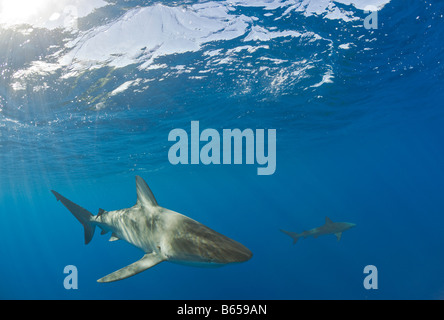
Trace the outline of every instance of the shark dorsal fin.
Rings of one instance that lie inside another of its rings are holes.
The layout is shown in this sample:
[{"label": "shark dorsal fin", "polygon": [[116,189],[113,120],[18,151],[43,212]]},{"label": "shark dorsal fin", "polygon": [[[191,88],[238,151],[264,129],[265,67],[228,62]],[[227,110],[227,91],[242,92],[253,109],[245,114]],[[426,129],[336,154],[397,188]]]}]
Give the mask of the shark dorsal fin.
[{"label": "shark dorsal fin", "polygon": [[326,219],[326,224],[332,224],[333,222],[330,218],[326,217],[325,221]]},{"label": "shark dorsal fin", "polygon": [[152,192],[145,181],[140,177],[136,175],[137,200],[137,204],[143,206],[155,207],[158,206],[157,202]]}]

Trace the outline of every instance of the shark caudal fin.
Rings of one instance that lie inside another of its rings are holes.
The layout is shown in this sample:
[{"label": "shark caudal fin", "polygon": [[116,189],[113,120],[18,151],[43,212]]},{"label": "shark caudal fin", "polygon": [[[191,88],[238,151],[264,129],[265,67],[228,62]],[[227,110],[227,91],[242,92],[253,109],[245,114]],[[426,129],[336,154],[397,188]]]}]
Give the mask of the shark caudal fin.
[{"label": "shark caudal fin", "polygon": [[70,211],[79,222],[83,225],[85,233],[85,244],[88,244],[92,240],[94,233],[95,229],[95,225],[91,222],[93,215],[89,211],[72,202],[53,190],[50,191],[56,196],[57,201],[61,201],[64,206]]},{"label": "shark caudal fin", "polygon": [[296,244],[297,240],[303,235],[294,232],[286,231],[281,229],[280,231],[286,234],[292,238],[293,240],[293,244]]}]

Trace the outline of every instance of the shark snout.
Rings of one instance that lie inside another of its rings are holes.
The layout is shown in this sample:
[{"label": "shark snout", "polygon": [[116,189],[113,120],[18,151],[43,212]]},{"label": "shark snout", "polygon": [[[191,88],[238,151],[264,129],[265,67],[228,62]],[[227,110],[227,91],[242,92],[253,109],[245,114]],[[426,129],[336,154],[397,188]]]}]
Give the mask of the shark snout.
[{"label": "shark snout", "polygon": [[239,243],[237,243],[237,244],[233,249],[231,256],[231,262],[245,262],[251,259],[253,255],[253,253],[247,248],[243,245]]},{"label": "shark snout", "polygon": [[249,249],[240,243],[231,239],[226,238],[226,241],[219,243],[220,247],[220,252],[218,249],[215,253],[214,260],[212,260],[222,264],[239,263],[246,262],[252,258],[253,254]]},{"label": "shark snout", "polygon": [[252,258],[253,254],[249,249],[243,246],[243,250],[239,262],[244,262],[250,260]]}]

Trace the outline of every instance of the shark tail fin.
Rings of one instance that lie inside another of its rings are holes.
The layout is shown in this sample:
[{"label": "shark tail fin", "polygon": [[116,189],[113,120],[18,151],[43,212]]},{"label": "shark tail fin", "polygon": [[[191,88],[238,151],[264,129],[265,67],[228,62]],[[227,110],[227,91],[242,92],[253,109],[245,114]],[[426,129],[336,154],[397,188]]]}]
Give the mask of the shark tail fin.
[{"label": "shark tail fin", "polygon": [[297,244],[296,243],[301,236],[301,235],[294,232],[286,231],[281,229],[280,231],[286,234],[292,238],[293,240],[293,244]]},{"label": "shark tail fin", "polygon": [[87,210],[67,199],[55,191],[51,190],[51,191],[55,196],[57,200],[62,202],[62,203],[74,216],[83,226],[84,228],[85,244],[87,244],[92,240],[94,233],[95,229],[95,225],[92,223],[92,219],[93,215]]}]

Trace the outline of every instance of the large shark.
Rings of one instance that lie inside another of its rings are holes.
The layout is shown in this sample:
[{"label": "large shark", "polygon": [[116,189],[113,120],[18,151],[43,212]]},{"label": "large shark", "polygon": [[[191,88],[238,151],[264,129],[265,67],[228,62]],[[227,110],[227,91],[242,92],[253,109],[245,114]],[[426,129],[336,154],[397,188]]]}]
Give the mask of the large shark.
[{"label": "large shark", "polygon": [[98,280],[98,282],[111,282],[121,280],[132,276],[150,268],[164,261],[182,264],[207,267],[213,267],[225,265],[231,263],[238,263],[248,261],[252,256],[251,251],[241,244],[225,236],[186,216],[159,206],[153,194],[147,184],[141,177],[136,176],[137,202],[135,206],[125,209],[107,212],[103,209],[95,216],[85,209],[67,199],[55,191],[51,191],[55,196],[75,217],[84,227],[86,245],[92,240],[96,226],[102,229],[102,234],[112,233],[110,241],[121,239],[142,250],[145,254],[140,260],[108,275]]},{"label": "large shark", "polygon": [[331,222],[333,221],[326,216],[326,222],[323,226],[299,233],[292,232],[283,230],[279,230],[293,238],[293,244],[295,244],[299,238],[304,237],[302,238],[306,238],[312,236],[316,238],[321,235],[333,234],[336,235],[338,242],[342,236],[342,232],[350,229],[356,226],[356,225],[352,223],[342,222]]}]

